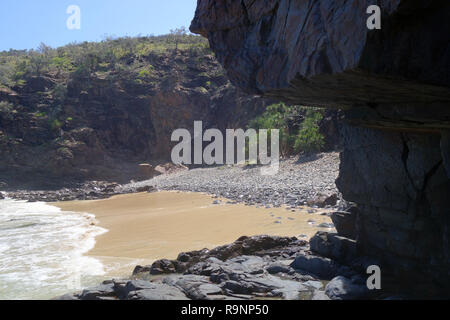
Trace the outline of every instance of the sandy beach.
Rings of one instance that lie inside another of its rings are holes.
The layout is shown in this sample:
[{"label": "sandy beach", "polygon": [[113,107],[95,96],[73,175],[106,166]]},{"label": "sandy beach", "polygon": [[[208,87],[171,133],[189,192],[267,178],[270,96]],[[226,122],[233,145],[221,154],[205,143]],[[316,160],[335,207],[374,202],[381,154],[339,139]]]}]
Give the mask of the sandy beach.
[{"label": "sandy beach", "polygon": [[[165,258],[174,259],[180,252],[210,248],[229,243],[244,235],[250,236],[262,234],[286,236],[294,236],[305,235],[309,238],[319,230],[318,224],[330,222],[330,218],[319,214],[324,210],[311,214],[305,209],[294,212],[285,208],[260,208],[238,204],[227,204],[225,199],[214,199],[207,194],[174,192],[165,191],[154,193],[143,193],[115,196],[109,199],[103,200],[63,202],[52,204],[66,211],[94,213],[99,226],[108,230],[105,234],[98,236],[94,249],[89,252],[90,256],[100,259],[109,269],[130,274],[135,263],[150,263],[157,259]],[[216,200],[221,200],[221,204],[212,204]]]}]

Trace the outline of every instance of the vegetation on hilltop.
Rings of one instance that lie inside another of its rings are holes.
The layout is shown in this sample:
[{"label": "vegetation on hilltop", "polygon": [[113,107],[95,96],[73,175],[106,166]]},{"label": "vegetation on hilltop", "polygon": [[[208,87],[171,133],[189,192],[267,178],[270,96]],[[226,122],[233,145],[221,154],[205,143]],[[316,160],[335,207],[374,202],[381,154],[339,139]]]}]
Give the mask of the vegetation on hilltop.
[{"label": "vegetation on hilltop", "polygon": [[[158,91],[163,87],[174,86],[181,82],[188,82],[197,77],[201,77],[202,83],[193,83],[202,92],[216,89],[225,83],[223,71],[218,64],[212,61],[208,41],[199,36],[187,34],[184,28],[179,28],[167,35],[138,37],[108,38],[100,42],[75,43],[54,49],[42,43],[37,50],[12,50],[0,52],[0,128],[0,143],[23,138],[19,143],[27,143],[29,139],[23,139],[25,128],[13,128],[12,122],[27,122],[29,127],[39,127],[49,132],[41,142],[60,135],[59,129],[71,130],[71,124],[84,121],[64,107],[72,104],[79,105],[88,99],[95,99],[107,105],[105,98],[97,97],[98,93],[111,95],[120,92],[128,92],[138,97],[149,97],[153,92]],[[192,67],[192,72],[188,72],[188,66]]]},{"label": "vegetation on hilltop", "polygon": [[208,42],[203,37],[187,34],[182,27],[174,31],[170,35],[140,37],[108,38],[100,42],[87,42],[70,44],[60,48],[54,49],[42,43],[37,50],[13,50],[0,52],[0,86],[12,88],[23,86],[30,77],[48,75],[64,79],[79,77],[89,77],[96,73],[103,74],[107,77],[121,75],[134,76],[138,82],[151,81],[153,68],[149,62],[156,56],[169,53],[186,52],[194,56],[199,56],[210,53]]}]

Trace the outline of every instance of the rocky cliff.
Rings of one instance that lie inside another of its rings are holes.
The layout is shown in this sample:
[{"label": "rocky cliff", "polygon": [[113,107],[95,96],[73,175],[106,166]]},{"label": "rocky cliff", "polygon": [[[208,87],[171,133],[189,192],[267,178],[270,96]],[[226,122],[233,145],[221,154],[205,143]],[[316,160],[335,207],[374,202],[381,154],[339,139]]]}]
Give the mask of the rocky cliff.
[{"label": "rocky cliff", "polygon": [[[45,49],[40,52],[0,52],[1,81],[9,75],[4,71],[9,65],[13,71],[10,85],[0,85],[0,188],[38,188],[70,186],[72,182],[100,179],[126,183],[133,178],[140,179],[139,164],[169,160],[172,145],[170,138],[174,129],[181,128],[192,128],[194,120],[202,120],[205,127],[212,127],[221,129],[246,127],[246,122],[265,110],[266,100],[240,92],[228,80],[222,68],[210,51],[205,40],[184,36],[176,47],[167,39],[153,38],[108,40],[104,42],[63,47],[56,50]],[[35,67],[27,69],[21,65]],[[37,64],[36,59],[44,60]]]},{"label": "rocky cliff", "polygon": [[[345,109],[346,125],[342,133],[344,141],[340,172],[337,184],[345,199],[357,205],[350,210],[335,216],[338,231],[343,237],[320,237],[327,246],[314,245],[313,249],[337,259],[361,261],[360,256],[372,256],[386,274],[392,274],[403,281],[401,287],[416,290],[424,296],[448,295],[450,285],[450,162],[449,134],[450,126],[450,50],[448,39],[450,32],[450,2],[443,0],[358,0],[344,1],[298,0],[233,1],[199,0],[191,31],[207,37],[218,59],[225,68],[233,84],[248,92],[281,99],[291,103]],[[377,3],[382,9],[382,30],[368,30],[366,8]],[[345,244],[355,245],[357,254],[349,257],[342,254]],[[349,241],[330,241],[350,237]]]}]

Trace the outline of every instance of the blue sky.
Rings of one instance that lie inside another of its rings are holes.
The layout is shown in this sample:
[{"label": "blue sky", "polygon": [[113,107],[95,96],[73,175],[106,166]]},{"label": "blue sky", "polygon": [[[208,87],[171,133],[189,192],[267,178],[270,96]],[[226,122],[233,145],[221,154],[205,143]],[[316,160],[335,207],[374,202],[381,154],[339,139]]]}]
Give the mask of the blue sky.
[{"label": "blue sky", "polygon": [[[19,49],[29,49],[36,48],[42,42],[53,47],[61,46],[75,41],[79,42],[86,41],[101,41],[106,35],[113,36],[135,36],[139,34],[146,35],[152,34],[156,35],[165,34],[174,29],[183,26],[189,27],[195,11],[197,0],[63,0],[0,0],[0,50]],[[81,30],[69,30],[66,25],[69,15],[65,12],[70,5],[77,5],[81,10]]]}]

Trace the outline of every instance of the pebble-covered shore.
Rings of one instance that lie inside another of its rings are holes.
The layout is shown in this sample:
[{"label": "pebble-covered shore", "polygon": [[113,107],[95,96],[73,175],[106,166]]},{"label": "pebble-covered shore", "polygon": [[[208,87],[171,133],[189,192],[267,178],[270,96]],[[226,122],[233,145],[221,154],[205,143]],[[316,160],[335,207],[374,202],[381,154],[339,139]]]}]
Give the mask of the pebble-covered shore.
[{"label": "pebble-covered shore", "polygon": [[261,174],[261,166],[223,166],[211,168],[199,168],[186,171],[182,171],[169,175],[162,175],[149,180],[121,186],[122,193],[151,186],[159,190],[174,190],[206,193],[229,199],[232,202],[242,202],[250,205],[271,206],[277,207],[283,205],[294,207],[306,205],[323,207],[339,205],[339,194],[336,187],[335,182],[339,172],[339,153],[334,152],[310,156],[294,157],[280,161],[280,171],[275,175],[265,176]]},{"label": "pebble-covered shore", "polygon": [[306,205],[313,207],[336,207],[341,203],[341,198],[335,184],[339,171],[339,153],[333,152],[309,156],[294,157],[280,161],[280,168],[278,174],[266,176],[262,175],[260,166],[224,166],[199,168],[188,170],[180,170],[174,173],[160,175],[148,180],[121,185],[116,183],[92,181],[75,188],[66,188],[58,190],[35,191],[21,190],[0,194],[7,197],[21,200],[50,202],[61,201],[105,199],[114,195],[141,192],[151,192],[159,190],[174,190],[190,192],[202,192],[228,199],[229,202],[268,207],[278,207],[284,205],[288,207],[295,208]]}]

